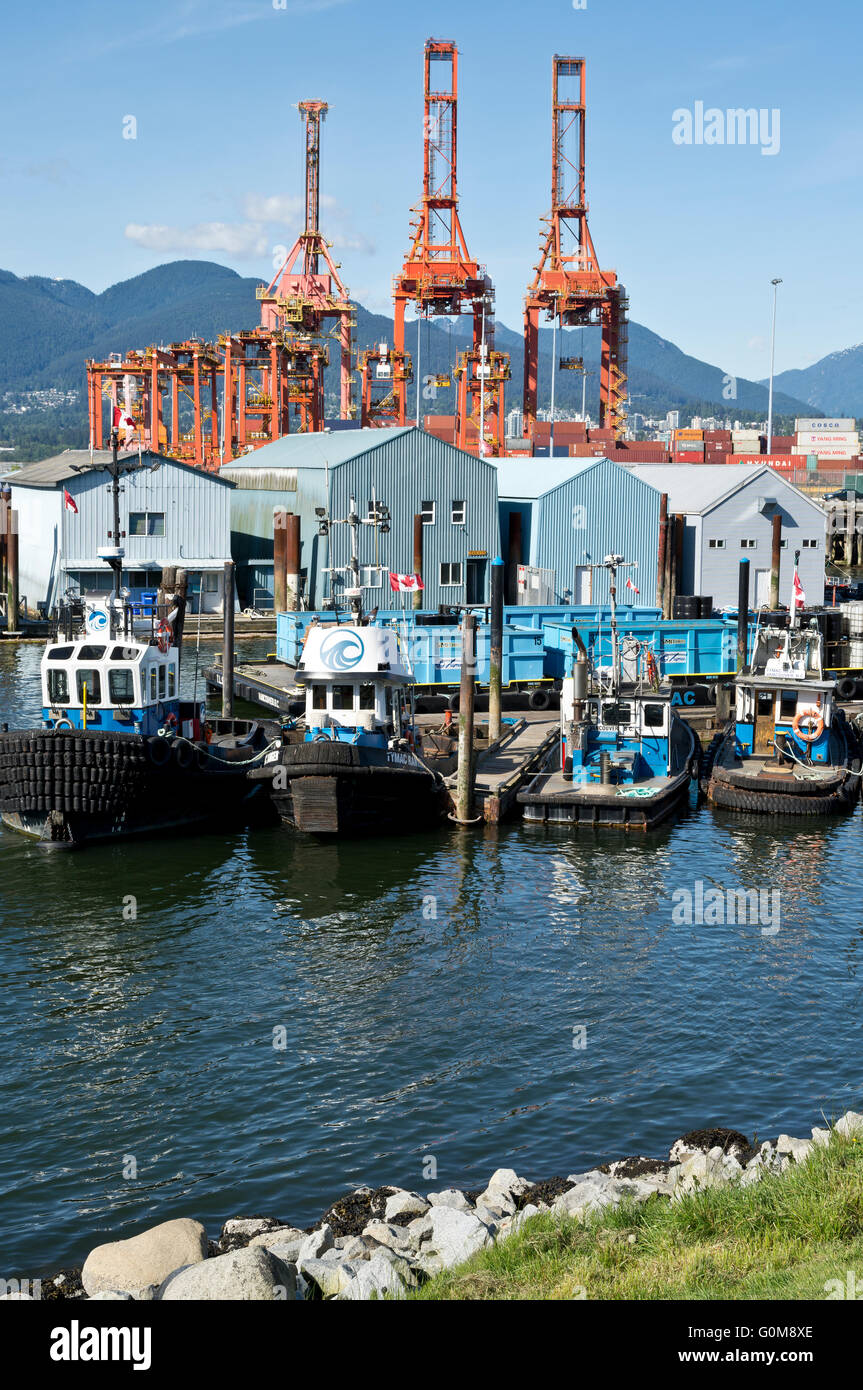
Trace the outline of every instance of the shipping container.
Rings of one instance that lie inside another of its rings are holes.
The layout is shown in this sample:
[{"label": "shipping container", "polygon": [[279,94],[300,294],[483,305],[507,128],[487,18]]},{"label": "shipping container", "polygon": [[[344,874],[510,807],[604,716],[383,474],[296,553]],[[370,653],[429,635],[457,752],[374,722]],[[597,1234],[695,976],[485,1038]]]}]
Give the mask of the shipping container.
[{"label": "shipping container", "polygon": [[804,433],[815,431],[831,431],[835,430],[845,432],[853,431],[856,427],[856,420],[849,418],[802,418],[795,420],[795,431]]}]

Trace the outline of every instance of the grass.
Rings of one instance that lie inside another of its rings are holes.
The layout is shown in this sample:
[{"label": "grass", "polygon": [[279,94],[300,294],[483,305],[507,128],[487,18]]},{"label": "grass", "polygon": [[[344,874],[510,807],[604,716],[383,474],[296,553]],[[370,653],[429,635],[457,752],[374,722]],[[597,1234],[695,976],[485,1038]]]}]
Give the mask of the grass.
[{"label": "grass", "polygon": [[828,1147],[816,1148],[806,1162],[750,1186],[701,1190],[672,1203],[658,1196],[598,1214],[585,1223],[544,1212],[526,1222],[518,1232],[412,1292],[409,1297],[424,1300],[553,1300],[581,1298],[605,1300],[669,1300],[826,1299],[825,1283],[834,1278],[845,1284],[848,1270],[855,1272],[858,1289],[863,1287],[863,1138],[845,1139],[833,1133]]}]

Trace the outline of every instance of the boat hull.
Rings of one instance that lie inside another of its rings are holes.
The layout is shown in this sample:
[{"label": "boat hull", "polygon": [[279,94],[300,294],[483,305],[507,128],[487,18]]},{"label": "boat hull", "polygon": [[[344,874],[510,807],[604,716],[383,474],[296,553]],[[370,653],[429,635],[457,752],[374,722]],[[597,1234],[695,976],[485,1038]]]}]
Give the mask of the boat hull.
[{"label": "boat hull", "polygon": [[561,824],[570,828],[631,830],[644,831],[653,829],[675,813],[688,794],[691,780],[688,770],[669,780],[664,788],[655,792],[649,798],[624,795],[619,788],[579,788],[577,793],[563,791],[559,795],[548,789],[533,794],[530,789],[518,794],[526,823]]},{"label": "boat hull", "polygon": [[271,807],[259,788],[248,780],[249,763],[268,742],[263,729],[253,743],[237,750],[179,740],[172,742],[122,733],[96,735],[88,732],[30,730],[0,735],[0,818],[7,827],[38,840],[46,848],[71,848],[87,842],[123,836],[156,834],[179,829],[218,829],[269,816]]},{"label": "boat hull", "polygon": [[409,833],[429,829],[445,820],[451,801],[441,778],[411,754],[391,754],[386,750],[330,741],[289,744],[280,751],[279,761],[251,774],[253,780],[268,778],[272,802],[281,820],[300,832],[323,836],[360,836]]},{"label": "boat hull", "polygon": [[718,741],[702,780],[702,790],[711,804],[726,810],[777,817],[807,817],[842,813],[853,809],[860,791],[860,759],[858,741],[853,731],[840,728],[837,732],[836,761],[822,767],[799,768],[796,764],[755,757],[738,757],[735,747],[735,730],[732,724]]}]

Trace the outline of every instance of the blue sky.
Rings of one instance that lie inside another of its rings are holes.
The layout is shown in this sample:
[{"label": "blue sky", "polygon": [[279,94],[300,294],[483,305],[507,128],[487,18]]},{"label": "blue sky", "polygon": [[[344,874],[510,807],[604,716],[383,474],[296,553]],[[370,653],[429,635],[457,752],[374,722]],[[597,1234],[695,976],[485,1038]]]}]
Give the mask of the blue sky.
[{"label": "blue sky", "polygon": [[[863,12],[852,0],[731,0],[705,6],[678,0],[589,0],[577,10],[571,0],[474,0],[441,21],[435,8],[373,0],[213,0],[148,0],[147,6],[44,2],[4,7],[3,148],[0,158],[0,266],[16,273],[73,278],[97,290],[163,262],[195,255],[268,280],[273,248],[296,235],[302,192],[302,129],[294,104],[307,97],[331,103],[322,148],[323,229],[335,243],[350,292],[374,311],[388,311],[391,278],[407,249],[410,209],[422,190],[422,48],[427,37],[454,39],[460,48],[459,183],[462,222],[472,255],[486,263],[497,289],[497,316],[516,329],[550,194],[550,67],[553,52],[586,56],[588,81],[587,180],[591,230],[601,261],[618,271],[630,294],[632,316],[688,351],[742,377],[766,376],[771,276],[781,276],[776,370],[802,366],[862,339],[860,245],[863,208],[863,139],[859,70]],[[779,153],[765,156],[757,145],[676,144],[672,137],[674,111],[750,106],[780,113]],[[124,116],[137,119],[137,139],[123,139]]]}]

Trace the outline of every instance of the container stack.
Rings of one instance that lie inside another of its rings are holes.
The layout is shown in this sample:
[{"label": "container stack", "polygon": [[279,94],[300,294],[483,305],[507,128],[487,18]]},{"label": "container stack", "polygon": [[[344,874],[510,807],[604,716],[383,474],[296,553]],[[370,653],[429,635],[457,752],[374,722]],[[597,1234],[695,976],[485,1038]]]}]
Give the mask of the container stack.
[{"label": "container stack", "polygon": [[832,419],[803,418],[795,421],[795,436],[791,451],[794,455],[815,456],[818,460],[834,467],[846,465],[857,459],[860,452],[859,434],[854,418]]}]

